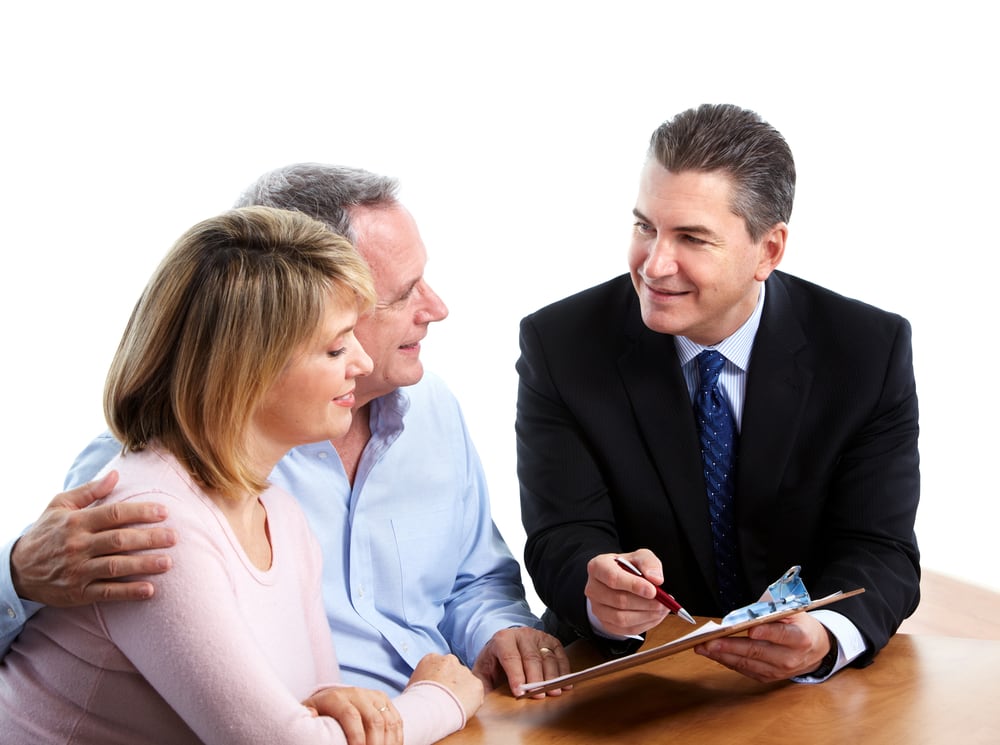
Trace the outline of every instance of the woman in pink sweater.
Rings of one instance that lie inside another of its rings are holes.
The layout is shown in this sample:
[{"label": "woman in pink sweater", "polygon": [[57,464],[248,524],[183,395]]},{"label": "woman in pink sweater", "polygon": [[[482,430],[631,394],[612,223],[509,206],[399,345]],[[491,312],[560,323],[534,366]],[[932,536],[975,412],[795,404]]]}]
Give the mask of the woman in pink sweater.
[{"label": "woman in pink sweater", "polygon": [[119,483],[106,501],[153,500],[166,504],[180,542],[170,550],[173,568],[157,579],[157,592],[146,602],[43,609],[32,618],[0,666],[0,742],[6,744],[280,743],[427,744],[461,728],[482,702],[482,684],[452,656],[430,655],[419,664],[407,689],[391,701],[384,693],[342,686],[321,599],[319,550],[294,499],[265,481],[273,466],[291,447],[341,436],[350,424],[355,377],[371,372],[371,362],[353,335],[354,323],[375,301],[370,274],[349,243],[304,215],[252,206],[199,223],[181,238],[157,269],[134,310],[110,370],[105,392],[105,415],[124,452],[107,467]]}]

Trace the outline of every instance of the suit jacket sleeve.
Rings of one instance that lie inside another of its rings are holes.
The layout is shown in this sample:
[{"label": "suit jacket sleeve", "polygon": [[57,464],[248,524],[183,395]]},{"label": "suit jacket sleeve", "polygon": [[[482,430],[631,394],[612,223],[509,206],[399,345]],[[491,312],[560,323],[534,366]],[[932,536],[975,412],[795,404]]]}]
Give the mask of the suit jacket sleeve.
[{"label": "suit jacket sleeve", "polygon": [[[598,554],[623,550],[613,496],[613,462],[620,453],[598,433],[594,438],[595,424],[605,417],[609,423],[628,411],[628,403],[619,396],[621,389],[614,367],[605,361],[617,357],[615,338],[621,331],[610,318],[603,318],[601,331],[575,303],[566,313],[556,312],[556,318],[525,317],[520,326],[521,356],[517,363],[519,378],[516,421],[517,453],[523,523],[527,533],[525,562],[541,600],[579,635],[592,636],[584,596],[588,560]],[[592,327],[592,342],[578,348],[575,356],[560,344],[550,345],[553,337],[566,342],[577,334],[561,335],[554,327],[564,327],[567,322],[578,328]],[[631,288],[617,286],[613,292],[621,302]],[[591,396],[583,391],[604,391],[600,395]],[[583,399],[589,403],[581,407],[576,402]]]},{"label": "suit jacket sleeve", "polygon": [[768,294],[751,361],[739,455],[737,494],[743,509],[739,517],[742,555],[751,581],[760,582],[765,573],[772,574],[783,564],[801,564],[803,578],[813,597],[864,586],[866,592],[831,608],[851,619],[865,640],[867,651],[851,664],[868,665],[919,601],[919,555],[913,528],[919,499],[918,404],[913,370],[910,325],[905,319],[778,272],[768,282]]}]

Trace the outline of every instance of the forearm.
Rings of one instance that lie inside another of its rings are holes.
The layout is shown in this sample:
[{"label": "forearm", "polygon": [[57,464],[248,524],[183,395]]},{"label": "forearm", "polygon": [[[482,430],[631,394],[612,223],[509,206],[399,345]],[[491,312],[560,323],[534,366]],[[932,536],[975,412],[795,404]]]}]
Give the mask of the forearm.
[{"label": "forearm", "polygon": [[793,678],[796,682],[809,683],[818,683],[826,680],[864,653],[867,648],[858,629],[849,619],[834,611],[826,609],[820,609],[809,614],[821,622],[831,636],[833,663],[830,669],[817,675],[811,673]]},{"label": "forearm", "polygon": [[445,602],[441,628],[453,652],[468,665],[472,665],[484,647],[499,630],[519,626],[541,627],[541,622],[531,611],[526,599],[519,566],[492,520],[484,481],[478,480],[481,488],[468,490],[466,500],[463,533],[466,537],[461,549],[460,559],[456,565],[459,569],[450,594]]},{"label": "forearm", "polygon": [[546,478],[545,472],[560,470],[567,474],[566,482],[574,480],[564,458],[553,464],[557,457],[549,451],[541,455],[534,443],[534,437],[524,427],[525,434],[518,433],[518,463],[522,521],[526,530],[525,557],[526,567],[543,602],[562,615],[565,611],[565,598],[574,598],[583,601],[583,592],[587,579],[586,564],[594,555],[622,550],[617,541],[617,532],[607,503],[611,502],[602,484],[594,483],[596,491],[589,499],[580,497],[580,491],[566,483],[560,484]]},{"label": "forearm", "polygon": [[457,697],[443,685],[430,681],[420,681],[409,686],[393,701],[403,721],[404,745],[428,745],[464,727],[466,723],[465,712]]},{"label": "forearm", "polygon": [[585,526],[572,525],[546,530],[529,536],[525,546],[525,563],[542,602],[579,635],[589,636],[592,628],[587,609],[585,590],[588,581],[587,564],[594,556],[605,553],[614,553],[623,550],[616,542],[609,540],[604,531],[591,531]]},{"label": "forearm", "polygon": [[461,539],[454,565],[455,575],[444,603],[443,616],[439,626],[453,653],[471,667],[483,649],[499,630],[521,626],[541,628],[541,621],[530,611],[521,578],[521,569],[492,519],[489,492],[481,462],[467,431],[464,435],[465,446],[464,475],[460,490],[456,492],[458,504],[452,506],[453,513],[461,521],[454,526]]},{"label": "forearm", "polygon": [[504,629],[523,626],[541,629],[542,623],[531,611],[526,601],[519,570],[513,573],[506,571],[481,577],[475,582],[464,587],[450,598],[446,604],[442,628],[452,650],[458,656],[468,665],[472,665],[482,650],[496,633]]},{"label": "forearm", "polygon": [[77,456],[66,475],[64,482],[64,489],[72,489],[94,479],[101,470],[117,455],[121,452],[121,445],[109,432],[105,431],[88,444],[82,452]]},{"label": "forearm", "polygon": [[812,584],[811,590],[816,598],[838,590],[848,590],[863,586],[866,591],[861,595],[847,599],[838,604],[837,611],[857,629],[861,639],[861,652],[847,662],[857,660],[860,665],[867,665],[886,643],[902,622],[915,608],[919,599],[919,566],[915,546],[912,552],[881,547],[865,550],[860,544],[856,550],[846,550],[833,562],[825,567],[819,581]]},{"label": "forearm", "polygon": [[920,495],[918,440],[918,411],[909,344],[909,327],[902,325],[890,356],[882,391],[872,415],[846,445],[838,459],[829,502],[824,519],[825,561],[818,577],[811,581],[810,590],[818,595],[865,586],[866,592],[839,605],[837,611],[851,620],[863,636],[866,649],[860,660],[865,665],[881,648],[905,617],[915,609],[919,598],[919,553],[913,529]]},{"label": "forearm", "polygon": [[517,467],[520,490],[522,520],[526,531],[525,564],[542,601],[567,623],[585,634],[589,628],[583,592],[587,581],[587,562],[598,554],[620,551],[616,521],[607,484],[593,454],[594,443],[585,440],[583,428],[565,404],[549,374],[539,342],[526,322],[522,327],[522,356],[518,363],[519,382],[516,421]]},{"label": "forearm", "polygon": [[607,485],[566,411],[522,384],[519,396],[517,436],[518,466],[522,519],[527,534],[524,555],[525,564],[541,599],[562,621],[570,624],[578,633],[589,634],[590,626],[586,612],[584,592],[588,579],[587,564],[595,556],[638,546],[622,547],[619,543],[617,526]]},{"label": "forearm", "polygon": [[11,557],[14,544],[17,538],[0,548],[0,660],[5,655],[27,621],[42,605],[21,599],[15,589],[11,569]]}]

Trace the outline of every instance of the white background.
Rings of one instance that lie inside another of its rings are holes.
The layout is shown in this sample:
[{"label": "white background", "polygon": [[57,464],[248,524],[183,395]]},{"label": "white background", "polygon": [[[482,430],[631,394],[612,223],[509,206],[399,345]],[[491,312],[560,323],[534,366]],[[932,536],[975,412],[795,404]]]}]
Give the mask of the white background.
[{"label": "white background", "polygon": [[[425,364],[446,378],[460,398],[487,470],[496,520],[518,558],[522,551],[513,439],[518,319],[540,306],[624,271],[636,182],[649,134],[663,119],[701,102],[733,102],[756,110],[786,135],[796,157],[800,181],[784,269],[908,317],[913,324],[915,364],[921,406],[923,495],[917,526],[925,567],[1000,590],[997,562],[996,389],[990,357],[996,328],[997,70],[994,26],[978,3],[843,2],[831,7],[804,3],[553,2],[456,3],[210,2],[17,4],[3,10],[0,51],[3,382],[7,393],[0,451],[6,476],[0,503],[0,540],[16,535],[56,493],[75,454],[104,427],[100,404],[104,374],[132,305],[157,262],[178,235],[196,221],[225,210],[259,173],[296,160],[348,164],[397,176],[431,253],[427,277],[450,306],[451,318],[432,328],[424,347]],[[606,350],[580,349],[581,365]]]}]

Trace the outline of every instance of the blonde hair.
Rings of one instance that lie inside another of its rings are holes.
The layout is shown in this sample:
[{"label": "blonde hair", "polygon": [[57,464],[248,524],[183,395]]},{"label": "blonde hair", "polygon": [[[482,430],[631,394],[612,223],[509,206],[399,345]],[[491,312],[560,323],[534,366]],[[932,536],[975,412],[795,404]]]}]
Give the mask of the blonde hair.
[{"label": "blonde hair", "polygon": [[369,269],[350,242],[304,214],[265,207],[238,208],[195,225],[180,238],[157,268],[133,311],[109,370],[104,395],[105,416],[112,431],[123,445],[123,452],[142,450],[155,441],[178,459],[203,486],[227,496],[263,491],[267,483],[250,467],[246,438],[248,422],[296,349],[316,333],[327,303],[332,301],[364,312],[373,306],[375,294]]}]

